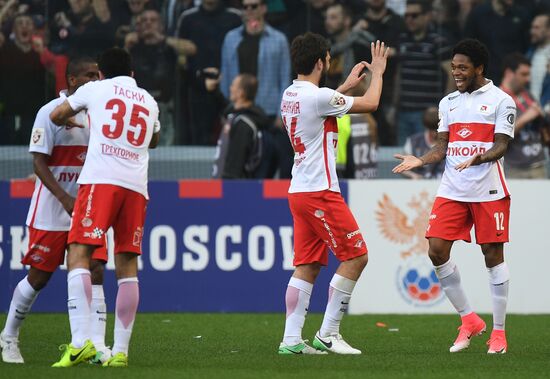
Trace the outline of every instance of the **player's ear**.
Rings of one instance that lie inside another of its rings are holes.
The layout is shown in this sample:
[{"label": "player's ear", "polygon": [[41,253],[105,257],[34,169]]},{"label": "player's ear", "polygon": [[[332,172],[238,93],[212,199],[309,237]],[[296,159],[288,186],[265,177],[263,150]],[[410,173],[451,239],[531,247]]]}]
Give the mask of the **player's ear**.
[{"label": "player's ear", "polygon": [[99,70],[99,80],[104,80],[105,78],[105,77],[101,70]]}]

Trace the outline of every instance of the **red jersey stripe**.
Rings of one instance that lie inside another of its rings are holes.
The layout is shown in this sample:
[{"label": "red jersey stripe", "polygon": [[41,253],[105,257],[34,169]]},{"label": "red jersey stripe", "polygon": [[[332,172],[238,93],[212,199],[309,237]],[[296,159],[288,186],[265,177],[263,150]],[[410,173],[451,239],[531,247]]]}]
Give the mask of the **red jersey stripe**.
[{"label": "red jersey stripe", "polygon": [[223,197],[223,190],[222,181],[214,179],[215,180],[179,180],[179,198],[198,199],[214,199],[218,199]]},{"label": "red jersey stripe", "polygon": [[330,173],[328,161],[327,138],[327,134],[330,132],[338,132],[337,121],[335,117],[329,116],[324,122],[323,148],[324,162],[326,174],[328,182],[328,188],[331,188],[332,185]]},{"label": "red jersey stripe", "polygon": [[48,162],[48,166],[83,166],[86,156],[87,146],[77,145],[58,145],[53,147],[52,153]]},{"label": "red jersey stripe", "polygon": [[288,194],[288,190],[290,185],[290,180],[280,179],[282,180],[263,180],[263,198],[268,199],[280,199],[287,198]]},{"label": "red jersey stripe", "polygon": [[499,178],[501,182],[504,192],[504,193],[506,197],[510,196],[510,194],[506,185],[506,184],[502,170],[502,169],[501,165],[499,161],[496,161],[497,168],[498,170]]},{"label": "red jersey stripe", "polygon": [[35,207],[33,211],[33,215],[29,226],[34,228],[34,224],[37,210],[40,199],[41,192],[43,187],[43,183],[41,183],[39,188],[35,204]]},{"label": "red jersey stripe", "polygon": [[449,142],[461,142],[465,141],[474,142],[481,142],[490,143],[494,142],[494,133],[495,125],[488,123],[479,123],[474,122],[470,123],[454,123],[449,125]]}]

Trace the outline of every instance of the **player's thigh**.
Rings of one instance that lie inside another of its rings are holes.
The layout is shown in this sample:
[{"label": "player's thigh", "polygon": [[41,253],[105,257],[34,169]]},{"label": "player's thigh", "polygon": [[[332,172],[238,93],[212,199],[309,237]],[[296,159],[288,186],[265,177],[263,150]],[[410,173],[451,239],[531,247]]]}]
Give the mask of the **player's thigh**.
[{"label": "player's thigh", "polygon": [[146,214],[147,201],[143,195],[137,192],[126,189],[121,189],[121,205],[117,216],[113,223],[115,250],[115,254],[124,253],[142,254],[142,239],[144,230],[144,226]]},{"label": "player's thigh", "polygon": [[367,245],[352,213],[340,193],[329,191],[325,191],[327,192],[325,197],[326,209],[324,217],[318,219],[322,224],[321,232],[325,234],[325,241],[327,236],[329,245],[332,250],[338,259],[343,262],[362,256],[368,253]]},{"label": "player's thigh", "polygon": [[509,242],[509,238],[510,197],[506,197],[495,201],[474,203],[471,204],[472,211],[474,218],[476,241],[478,244],[499,243]]},{"label": "player's thigh", "polygon": [[100,246],[104,244],[106,231],[112,226],[113,222],[118,216],[121,203],[120,187],[107,184],[83,184],[79,188],[73,212],[71,227],[69,234],[69,244],[76,243],[86,245]]},{"label": "player's thigh", "polygon": [[46,272],[54,272],[59,266],[63,264],[65,257],[65,253],[67,244],[68,232],[64,231],[45,231],[29,227],[29,243],[27,252],[21,261],[22,263]]},{"label": "player's thigh", "polygon": [[318,215],[322,212],[318,207],[322,205],[317,195],[309,193],[298,193],[294,194],[290,194],[288,199],[294,225],[294,258],[293,262],[294,266],[298,266],[306,264],[317,263],[324,265],[328,265],[328,249],[324,241],[320,236],[314,224]]},{"label": "player's thigh", "polygon": [[473,218],[468,203],[461,202],[441,197],[437,197],[434,202],[431,213],[429,218],[429,222],[426,233],[426,238],[437,238],[449,241],[463,240],[467,242],[471,242],[470,232],[473,224]]}]

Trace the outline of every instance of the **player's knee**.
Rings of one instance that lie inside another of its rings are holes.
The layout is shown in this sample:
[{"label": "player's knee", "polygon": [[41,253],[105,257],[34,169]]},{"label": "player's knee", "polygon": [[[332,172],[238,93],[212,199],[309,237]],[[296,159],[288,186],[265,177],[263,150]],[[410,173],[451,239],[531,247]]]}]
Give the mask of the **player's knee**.
[{"label": "player's knee", "polygon": [[51,277],[52,273],[34,269],[31,269],[28,274],[27,279],[32,288],[36,291],[39,291],[45,287],[49,281]]},{"label": "player's knee", "polygon": [[366,266],[368,262],[368,254],[364,254],[356,258],[355,259],[358,270],[359,269],[362,271]]},{"label": "player's knee", "polygon": [[443,264],[448,261],[449,257],[449,256],[443,249],[433,248],[431,246],[428,252],[428,255],[431,261],[434,266],[439,266]]}]

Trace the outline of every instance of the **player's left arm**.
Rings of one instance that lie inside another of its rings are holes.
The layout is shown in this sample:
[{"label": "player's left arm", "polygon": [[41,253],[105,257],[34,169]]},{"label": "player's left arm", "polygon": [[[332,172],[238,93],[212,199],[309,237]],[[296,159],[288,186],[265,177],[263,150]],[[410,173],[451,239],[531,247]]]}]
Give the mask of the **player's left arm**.
[{"label": "player's left arm", "polygon": [[511,97],[507,96],[501,102],[498,107],[496,113],[495,130],[493,146],[488,150],[482,153],[478,153],[468,160],[454,167],[456,170],[461,171],[469,167],[496,161],[503,157],[507,150],[509,142],[513,138],[516,114],[516,106]]},{"label": "player's left arm", "polygon": [[158,146],[160,139],[160,132],[161,126],[160,122],[157,117],[157,119],[154,124],[153,133],[151,140],[148,146],[149,149],[154,149]]},{"label": "player's left arm", "polygon": [[454,167],[456,170],[461,171],[469,167],[491,162],[496,161],[503,157],[507,150],[509,142],[511,139],[511,137],[505,134],[499,133],[495,133],[494,143],[492,147],[484,153],[481,154],[479,153],[475,155],[470,159]]}]

